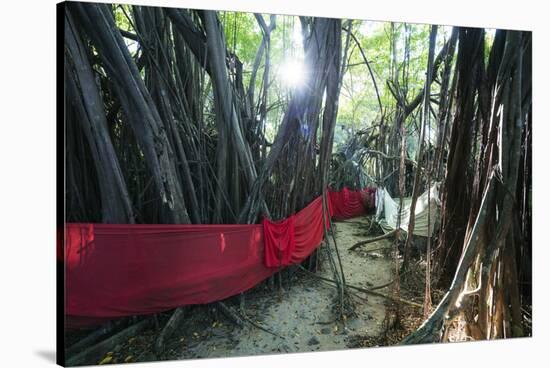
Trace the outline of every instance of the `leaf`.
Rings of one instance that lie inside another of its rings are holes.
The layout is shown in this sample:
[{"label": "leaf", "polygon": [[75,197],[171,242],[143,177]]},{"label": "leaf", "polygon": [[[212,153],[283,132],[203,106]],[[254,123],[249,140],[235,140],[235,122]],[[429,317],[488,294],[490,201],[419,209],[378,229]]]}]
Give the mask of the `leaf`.
[{"label": "leaf", "polygon": [[[108,355],[102,359],[98,364],[101,365],[110,363],[113,359],[112,355],[110,355],[109,356],[109,352]],[[110,353],[110,354],[112,354],[112,352]]]},{"label": "leaf", "polygon": [[128,363],[129,362],[134,358],[132,357],[134,356],[130,355],[126,357],[124,361],[124,362]]}]

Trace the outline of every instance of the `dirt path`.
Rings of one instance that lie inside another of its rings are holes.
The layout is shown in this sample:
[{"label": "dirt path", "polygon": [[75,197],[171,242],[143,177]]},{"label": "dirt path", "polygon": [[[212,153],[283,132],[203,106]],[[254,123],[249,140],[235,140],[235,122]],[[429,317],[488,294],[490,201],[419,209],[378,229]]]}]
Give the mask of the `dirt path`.
[{"label": "dirt path", "polygon": [[[293,280],[283,283],[285,288],[283,292],[256,292],[246,298],[246,313],[252,320],[281,337],[275,336],[247,323],[241,328],[237,328],[212,318],[204,320],[200,331],[190,331],[188,322],[182,329],[187,333],[179,337],[178,348],[172,350],[172,358],[187,359],[191,358],[220,357],[325,350],[346,349],[350,339],[355,335],[366,335],[375,336],[380,334],[385,315],[385,299],[375,296],[360,294],[366,301],[355,298],[357,316],[348,320],[344,329],[343,324],[334,322],[335,316],[331,310],[337,289],[314,277],[305,275],[298,271]],[[391,280],[391,261],[384,251],[372,252],[348,252],[348,248],[357,242],[365,239],[365,218],[361,217],[345,222],[336,222],[336,237],[344,269],[346,279],[349,284],[367,288],[384,284]],[[390,245],[384,240],[376,243],[369,244],[365,249],[374,249]],[[323,277],[332,278],[332,273],[327,264],[318,274]]]}]

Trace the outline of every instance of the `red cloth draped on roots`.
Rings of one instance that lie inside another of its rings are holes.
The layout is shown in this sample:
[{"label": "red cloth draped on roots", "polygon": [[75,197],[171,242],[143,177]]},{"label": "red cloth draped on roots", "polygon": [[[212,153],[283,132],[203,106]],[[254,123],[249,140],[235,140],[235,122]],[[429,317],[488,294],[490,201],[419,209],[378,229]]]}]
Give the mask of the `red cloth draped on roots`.
[{"label": "red cloth draped on roots", "polygon": [[[301,263],[318,247],[324,237],[324,227],[329,225],[328,217],[323,221],[323,210],[322,197],[318,197],[302,210],[286,219],[276,222],[265,219],[261,225],[128,225],[77,223],[66,223],[63,256],[65,271],[65,305],[66,323],[68,328],[97,323],[107,319],[133,315],[151,314],[172,309],[183,305],[208,303],[224,299],[250,289],[277,271],[279,266]],[[362,214],[365,210],[360,192],[353,192],[346,188],[341,192],[329,192],[327,199],[329,214],[337,218],[346,218]]]}]

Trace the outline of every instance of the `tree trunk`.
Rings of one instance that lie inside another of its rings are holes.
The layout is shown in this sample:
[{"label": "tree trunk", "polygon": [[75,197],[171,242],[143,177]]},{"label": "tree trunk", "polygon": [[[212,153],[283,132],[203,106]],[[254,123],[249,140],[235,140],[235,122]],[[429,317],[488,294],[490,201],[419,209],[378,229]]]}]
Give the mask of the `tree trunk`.
[{"label": "tree trunk", "polygon": [[[103,104],[88,56],[89,52],[84,45],[74,25],[71,14],[67,12],[65,20],[65,42],[66,48],[65,69],[66,73],[65,78],[67,89],[68,102],[74,105],[78,114],[78,121],[85,134],[93,157],[99,185],[101,198],[102,222],[107,223],[134,223],[134,216],[131,202],[123,175],[109,133]],[[65,123],[72,124],[72,120]]]},{"label": "tree trunk", "polygon": [[157,110],[133,60],[130,55],[121,35],[116,26],[108,6],[101,4],[91,4],[71,3],[66,6],[68,12],[77,14],[88,36],[98,50],[108,75],[115,85],[117,96],[120,100],[123,109],[132,127],[156,186],[157,198],[161,206],[160,220],[165,223],[190,223],[185,203],[182,190],[172,158],[174,154]]}]

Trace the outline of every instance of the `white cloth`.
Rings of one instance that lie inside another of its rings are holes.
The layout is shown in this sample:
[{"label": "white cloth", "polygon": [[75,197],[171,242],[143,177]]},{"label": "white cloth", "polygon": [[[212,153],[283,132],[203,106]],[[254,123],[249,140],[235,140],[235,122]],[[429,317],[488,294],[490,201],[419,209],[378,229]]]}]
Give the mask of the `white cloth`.
[{"label": "white cloth", "polygon": [[[430,189],[417,198],[415,212],[415,222],[413,234],[425,237],[433,235],[434,225],[438,219],[440,206],[439,195],[439,184],[435,183]],[[395,200],[391,197],[387,190],[383,189],[378,189],[376,199],[376,218],[384,231],[387,232],[394,230],[397,225],[399,203],[399,199]],[[410,199],[403,199],[403,206],[400,218],[400,228],[407,233],[410,216]],[[428,203],[428,192],[430,198]]]}]

